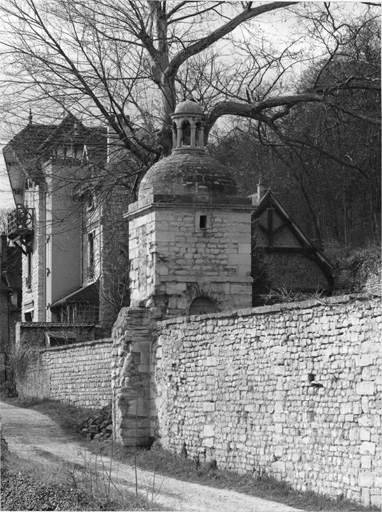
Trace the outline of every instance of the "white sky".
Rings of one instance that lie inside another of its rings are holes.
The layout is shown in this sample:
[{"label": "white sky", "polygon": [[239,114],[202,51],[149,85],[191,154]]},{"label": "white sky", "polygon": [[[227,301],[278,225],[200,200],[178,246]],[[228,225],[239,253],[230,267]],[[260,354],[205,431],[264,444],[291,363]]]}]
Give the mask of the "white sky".
[{"label": "white sky", "polygon": [[7,208],[14,208],[14,204],[13,197],[9,183],[9,180],[6,171],[3,157],[1,154],[0,175],[0,209]]}]

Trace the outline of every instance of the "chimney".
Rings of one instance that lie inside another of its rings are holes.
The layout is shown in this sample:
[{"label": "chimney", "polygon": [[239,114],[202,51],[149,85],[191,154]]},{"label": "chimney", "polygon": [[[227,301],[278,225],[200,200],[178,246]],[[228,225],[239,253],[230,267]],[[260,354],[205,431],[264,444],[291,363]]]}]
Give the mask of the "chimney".
[{"label": "chimney", "polygon": [[258,184],[257,185],[257,193],[258,203],[260,202],[266,191],[266,187],[265,186],[261,184],[261,179],[260,179]]},{"label": "chimney", "polygon": [[257,192],[248,196],[252,201],[252,205],[257,206],[258,206],[262,198],[266,192],[266,190],[267,190],[265,186],[261,184],[261,179],[260,179],[258,184],[257,185]]}]

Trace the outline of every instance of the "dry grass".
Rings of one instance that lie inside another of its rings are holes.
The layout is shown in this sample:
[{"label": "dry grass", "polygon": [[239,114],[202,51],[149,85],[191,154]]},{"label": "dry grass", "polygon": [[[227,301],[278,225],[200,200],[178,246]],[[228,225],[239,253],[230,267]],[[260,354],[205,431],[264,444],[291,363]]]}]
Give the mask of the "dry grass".
[{"label": "dry grass", "polygon": [[[2,464],[2,493],[7,499],[2,501],[7,503],[7,510],[129,510],[165,510],[155,502],[156,492],[149,492],[144,496],[138,493],[138,484],[135,492],[128,491],[117,483],[112,473],[115,457],[108,451],[111,461],[106,465],[99,450],[91,450],[95,446],[77,434],[76,428],[87,415],[94,414],[94,409],[79,408],[49,400],[24,400],[2,396],[1,399],[12,405],[33,409],[49,416],[59,424],[61,428],[73,437],[84,447],[84,453],[81,463],[68,463],[56,460],[54,456],[44,464],[31,459],[22,459],[5,449],[6,457]],[[96,459],[85,456],[88,451],[96,451]],[[6,449],[6,440],[3,445]]]},{"label": "dry grass", "polygon": [[96,459],[94,463],[84,460],[84,464],[66,465],[59,465],[52,472],[52,466],[31,460],[22,459],[9,452],[6,462],[2,463],[2,486],[3,504],[7,510],[85,510],[97,511],[106,510],[160,510],[150,496],[144,497],[126,490],[118,485],[111,476],[110,467],[103,465],[101,461]]}]

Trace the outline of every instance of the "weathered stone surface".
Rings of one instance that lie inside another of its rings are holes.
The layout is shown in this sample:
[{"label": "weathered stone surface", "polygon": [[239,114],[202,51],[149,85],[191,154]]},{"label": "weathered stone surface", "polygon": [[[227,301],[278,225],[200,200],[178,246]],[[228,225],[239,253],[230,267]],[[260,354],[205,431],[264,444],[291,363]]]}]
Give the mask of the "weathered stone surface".
[{"label": "weathered stone surface", "polygon": [[[218,206],[209,203],[195,206],[172,204],[151,207],[130,219],[129,230],[131,296],[133,306],[143,301],[153,302],[149,307],[156,306],[163,316],[187,315],[193,299],[200,296],[210,297],[216,304],[220,310],[248,307],[251,303],[252,280],[250,276],[251,261],[249,252],[251,232],[251,208],[247,206],[241,209],[228,204]],[[200,215],[206,218],[207,228],[200,229]]]},{"label": "weathered stone surface", "polygon": [[[152,347],[151,334],[151,312],[149,308],[130,307],[121,310],[116,323],[119,328],[118,332],[114,327],[113,334],[114,357],[116,364],[116,370],[111,377],[113,400],[113,415],[114,439],[126,446],[140,446],[149,444],[154,435],[150,426],[150,418],[155,407],[155,403],[152,399],[151,382],[151,375],[153,371],[151,351]],[[123,334],[119,336],[119,329]]]},{"label": "weathered stone surface", "polygon": [[107,339],[60,346],[42,350],[38,356],[34,364],[28,365],[25,373],[19,377],[17,386],[20,396],[32,398],[47,398],[69,403],[79,406],[97,409],[108,405],[111,401],[112,396],[111,383],[112,339]]},{"label": "weathered stone surface", "polygon": [[358,383],[356,388],[356,392],[360,395],[373,395],[375,390],[375,383],[371,381],[363,381],[359,383]]},{"label": "weathered stone surface", "polygon": [[156,432],[165,447],[175,452],[185,443],[189,458],[212,452],[219,467],[241,472],[260,470],[286,480],[299,490],[308,489],[334,496],[341,494],[352,500],[379,506],[381,502],[382,432],[380,415],[382,386],[381,321],[381,300],[362,297],[334,297],[321,302],[315,301],[250,309],[240,311],[162,321],[157,324],[156,332],[159,338],[155,377],[156,399]]}]

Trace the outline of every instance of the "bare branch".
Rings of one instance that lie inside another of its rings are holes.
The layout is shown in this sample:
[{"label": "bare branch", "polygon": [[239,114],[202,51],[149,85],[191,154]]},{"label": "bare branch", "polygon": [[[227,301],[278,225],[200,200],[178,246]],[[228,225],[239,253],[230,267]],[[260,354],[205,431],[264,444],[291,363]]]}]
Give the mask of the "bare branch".
[{"label": "bare branch", "polygon": [[246,21],[261,15],[261,14],[282,8],[295,4],[296,2],[271,2],[264,5],[259,6],[243,12],[228,22],[205,37],[181,51],[172,59],[166,71],[166,76],[169,77],[174,75],[182,64],[190,57],[199,53],[206,49],[231,32],[237,27]]}]

